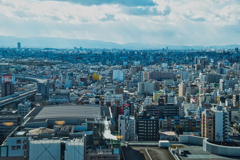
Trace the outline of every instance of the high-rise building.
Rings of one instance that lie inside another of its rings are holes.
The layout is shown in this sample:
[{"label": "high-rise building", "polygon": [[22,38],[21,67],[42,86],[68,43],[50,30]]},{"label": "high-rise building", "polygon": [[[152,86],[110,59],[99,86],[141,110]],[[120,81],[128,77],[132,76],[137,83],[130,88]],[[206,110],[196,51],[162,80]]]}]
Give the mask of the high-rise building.
[{"label": "high-rise building", "polygon": [[219,82],[219,89],[222,91],[226,90],[224,89],[229,89],[230,88],[234,90],[235,84],[238,84],[238,79],[236,78],[232,79],[228,79],[222,78],[224,79],[220,79]]},{"label": "high-rise building", "polygon": [[125,78],[125,72],[120,70],[114,70],[113,73],[113,80],[117,80],[123,82]]},{"label": "high-rise building", "polygon": [[179,86],[179,91],[178,96],[184,96],[186,92],[186,84],[184,83],[180,83]]},{"label": "high-rise building", "polygon": [[14,84],[12,83],[6,82],[8,83],[2,83],[1,86],[1,97],[9,96],[10,95],[14,94],[15,88],[14,89]]},{"label": "high-rise building", "polygon": [[18,50],[21,50],[21,43],[19,41],[17,45]]},{"label": "high-rise building", "polygon": [[150,82],[139,82],[138,85],[138,93],[141,94],[153,95],[154,87],[154,83]]},{"label": "high-rise building", "polygon": [[71,89],[69,88],[72,88],[72,82],[69,78],[69,76],[67,76],[66,79],[64,87],[65,89],[67,88]]},{"label": "high-rise building", "polygon": [[207,64],[208,66],[208,61],[207,57],[198,57],[200,58],[196,58],[194,59],[195,65],[195,70],[203,70],[204,69]]},{"label": "high-rise building", "polygon": [[181,79],[184,80],[189,78],[189,72],[187,71],[182,71],[181,74]]},{"label": "high-rise building", "polygon": [[237,53],[238,53],[239,50],[237,46],[235,49],[236,54]]},{"label": "high-rise building", "polygon": [[[219,83],[219,81],[222,77],[222,75],[220,74],[216,74],[204,73],[200,72],[202,73],[199,73],[200,82],[216,83]],[[224,71],[221,72],[224,73]]]},{"label": "high-rise building", "polygon": [[134,116],[119,115],[118,122],[118,134],[122,136],[123,136],[121,140],[121,142],[130,141],[135,141],[135,137],[136,133],[135,134],[136,128],[136,122]]},{"label": "high-rise building", "polygon": [[143,70],[142,64],[141,66],[131,66],[131,70],[130,68],[131,72],[131,75],[134,75],[140,71],[144,71]]},{"label": "high-rise building", "polygon": [[239,94],[233,94],[233,106],[238,108],[239,106]]},{"label": "high-rise building", "polygon": [[157,117],[152,116],[148,116],[147,111],[144,111],[142,114],[137,117],[137,127],[138,141],[157,141],[159,140],[158,135],[159,125]]},{"label": "high-rise building", "polygon": [[149,78],[149,75],[150,77],[149,72],[144,71],[140,71],[140,73],[139,77],[142,83],[143,82],[147,81],[151,78]]},{"label": "high-rise building", "polygon": [[48,99],[49,97],[49,84],[47,83],[38,83],[37,93],[41,93],[42,97]]},{"label": "high-rise building", "polygon": [[209,141],[218,142],[227,140],[229,137],[229,114],[227,110],[221,106],[217,106],[210,109],[206,109],[202,114],[202,124],[201,129],[202,137],[209,138]]},{"label": "high-rise building", "polygon": [[232,67],[234,71],[236,71],[240,70],[240,63],[234,63]]},{"label": "high-rise building", "polygon": [[226,68],[220,67],[222,68],[217,68],[217,73],[220,74],[224,74],[225,76],[226,72]]}]

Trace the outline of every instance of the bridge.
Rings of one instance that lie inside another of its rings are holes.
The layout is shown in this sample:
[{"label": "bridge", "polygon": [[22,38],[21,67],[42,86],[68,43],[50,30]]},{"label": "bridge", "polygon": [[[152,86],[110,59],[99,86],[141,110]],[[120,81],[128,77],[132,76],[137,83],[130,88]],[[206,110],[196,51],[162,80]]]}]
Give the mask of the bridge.
[{"label": "bridge", "polygon": [[36,94],[37,90],[38,89],[34,89],[32,90],[24,91],[20,92],[4,97],[0,98],[0,107],[16,102],[27,98]]},{"label": "bridge", "polygon": [[15,79],[19,79],[24,80],[33,81],[39,83],[46,83],[47,81],[47,79],[36,78],[36,77],[31,76],[19,75],[15,75]]}]

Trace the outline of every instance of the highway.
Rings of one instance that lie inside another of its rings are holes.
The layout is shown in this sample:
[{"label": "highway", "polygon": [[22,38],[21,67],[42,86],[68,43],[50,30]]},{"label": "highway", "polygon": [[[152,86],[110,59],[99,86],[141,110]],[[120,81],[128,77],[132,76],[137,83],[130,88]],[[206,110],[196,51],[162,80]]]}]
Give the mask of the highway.
[{"label": "highway", "polygon": [[35,89],[33,90],[25,91],[16,93],[12,95],[0,98],[0,107],[1,107],[8,104],[13,103],[13,102],[21,100],[30,96],[35,95],[37,90]]},{"label": "highway", "polygon": [[26,75],[15,74],[14,73],[15,79],[19,79],[31,81],[34,81],[38,83],[46,83],[47,81],[47,79],[35,78],[37,77]]},{"label": "highway", "polygon": [[46,83],[47,81],[47,79],[42,79],[34,77],[21,75],[15,75],[15,79],[20,79],[25,80],[34,81],[38,83]]}]

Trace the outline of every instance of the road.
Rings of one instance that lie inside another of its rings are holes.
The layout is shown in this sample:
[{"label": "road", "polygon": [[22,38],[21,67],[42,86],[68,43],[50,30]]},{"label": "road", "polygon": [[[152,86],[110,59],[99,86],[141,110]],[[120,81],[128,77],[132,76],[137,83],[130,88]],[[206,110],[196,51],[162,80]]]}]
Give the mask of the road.
[{"label": "road", "polygon": [[155,147],[148,147],[148,151],[150,155],[153,160],[175,160],[171,154],[168,149],[166,149]]},{"label": "road", "polygon": [[144,147],[138,146],[140,147],[133,146],[129,146],[131,147],[122,147],[125,158],[125,160],[147,160],[149,159],[146,154],[144,150],[146,149],[144,148],[148,148],[148,151],[151,156],[153,160],[175,160],[171,154],[168,150],[169,149],[164,149],[156,147]]}]

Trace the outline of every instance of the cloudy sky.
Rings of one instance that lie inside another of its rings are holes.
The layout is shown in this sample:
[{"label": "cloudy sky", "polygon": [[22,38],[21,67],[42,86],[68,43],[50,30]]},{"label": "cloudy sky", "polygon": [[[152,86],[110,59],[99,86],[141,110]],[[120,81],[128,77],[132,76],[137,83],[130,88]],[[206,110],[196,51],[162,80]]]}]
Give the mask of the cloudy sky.
[{"label": "cloudy sky", "polygon": [[240,0],[50,0],[0,0],[0,35],[20,37],[22,38],[29,37],[60,37],[72,39],[86,39],[120,43],[145,43],[158,44],[181,45],[215,45],[240,44]]}]

